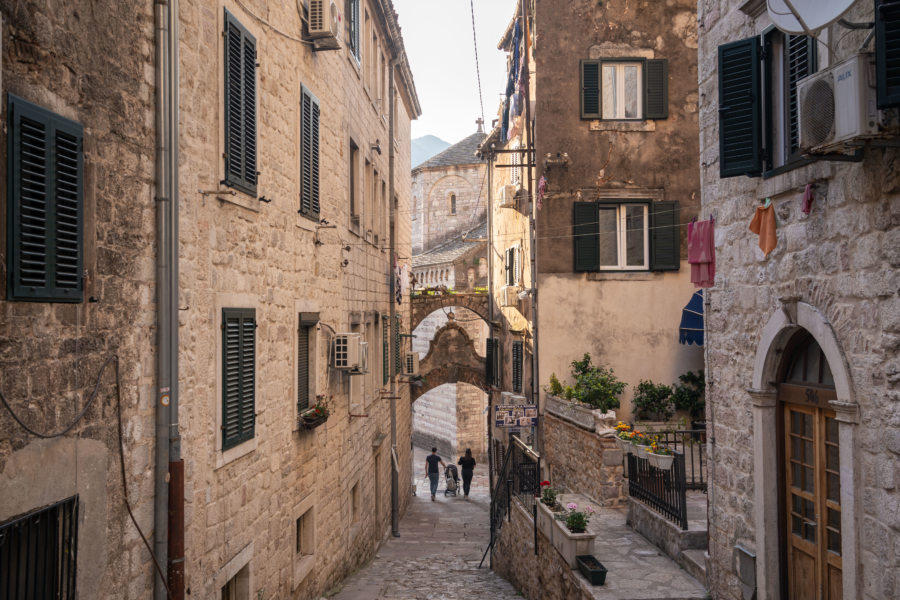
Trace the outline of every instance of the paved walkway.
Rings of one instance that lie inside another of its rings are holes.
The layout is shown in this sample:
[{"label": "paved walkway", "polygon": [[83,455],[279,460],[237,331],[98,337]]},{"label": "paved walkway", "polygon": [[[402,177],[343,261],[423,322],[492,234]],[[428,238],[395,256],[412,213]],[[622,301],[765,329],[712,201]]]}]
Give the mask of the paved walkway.
[{"label": "paved walkway", "polygon": [[489,541],[489,509],[490,501],[487,482],[487,466],[478,465],[469,498],[462,498],[461,487],[459,496],[445,496],[443,475],[436,501],[431,503],[427,480],[423,477],[426,452],[417,449],[415,453],[418,496],[412,497],[408,509],[400,524],[401,537],[388,539],[371,563],[347,579],[332,600],[449,600],[479,598],[494,600],[522,599],[508,582],[485,567],[478,570],[478,564]]}]

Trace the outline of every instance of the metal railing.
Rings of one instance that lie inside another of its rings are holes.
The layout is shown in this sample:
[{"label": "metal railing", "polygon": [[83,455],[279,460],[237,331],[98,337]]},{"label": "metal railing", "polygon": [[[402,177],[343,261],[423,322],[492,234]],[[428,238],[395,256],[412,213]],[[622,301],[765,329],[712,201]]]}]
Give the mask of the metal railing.
[{"label": "metal railing", "polygon": [[627,454],[627,462],[629,475],[628,482],[629,495],[643,502],[683,529],[688,530],[685,466],[685,455],[676,451],[671,469],[662,469],[651,466],[648,460],[641,458],[634,454]]},{"label": "metal railing", "polygon": [[535,552],[537,552],[537,535],[536,502],[540,492],[540,456],[525,444],[517,436],[512,435],[501,466],[498,470],[496,482],[494,486],[490,509],[490,543],[483,556],[479,567],[486,556],[493,549],[504,520],[511,520],[511,509],[512,499],[516,498],[533,516],[534,524]]},{"label": "metal railing", "polygon": [[0,526],[0,598],[47,598],[71,600],[75,598],[78,513],[78,497],[74,496],[43,509],[26,514]]},{"label": "metal railing", "polygon": [[684,455],[686,479],[686,489],[707,491],[706,465],[704,461],[703,448],[706,438],[706,429],[695,429],[693,430],[679,430],[654,433],[658,438],[658,443]]}]

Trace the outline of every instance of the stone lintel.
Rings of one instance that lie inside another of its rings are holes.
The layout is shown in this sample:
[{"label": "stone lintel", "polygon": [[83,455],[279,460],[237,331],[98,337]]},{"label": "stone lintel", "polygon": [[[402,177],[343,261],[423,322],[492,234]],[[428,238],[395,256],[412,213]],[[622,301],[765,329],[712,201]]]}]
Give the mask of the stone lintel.
[{"label": "stone lintel", "polygon": [[745,391],[750,395],[754,408],[774,408],[777,404],[777,395],[775,390],[760,390],[749,388]]}]

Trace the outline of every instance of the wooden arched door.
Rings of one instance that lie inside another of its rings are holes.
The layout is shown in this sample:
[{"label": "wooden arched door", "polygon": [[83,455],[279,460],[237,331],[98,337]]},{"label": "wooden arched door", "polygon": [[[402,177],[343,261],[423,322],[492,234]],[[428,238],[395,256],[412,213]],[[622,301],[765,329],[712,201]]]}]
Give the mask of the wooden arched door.
[{"label": "wooden arched door", "polygon": [[805,334],[795,341],[786,356],[785,367],[778,389],[778,397],[783,415],[783,442],[784,470],[782,478],[786,503],[783,522],[786,557],[787,592],[789,600],[840,600],[842,596],[841,520],[838,424],[829,404],[836,396],[832,374],[823,352],[812,336]]}]

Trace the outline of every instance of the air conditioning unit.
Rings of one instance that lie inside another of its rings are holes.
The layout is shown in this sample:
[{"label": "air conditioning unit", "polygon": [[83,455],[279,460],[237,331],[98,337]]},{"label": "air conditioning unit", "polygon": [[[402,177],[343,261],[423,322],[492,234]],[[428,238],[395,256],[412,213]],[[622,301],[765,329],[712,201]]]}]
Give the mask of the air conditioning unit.
[{"label": "air conditioning unit", "polygon": [[364,358],[362,357],[363,349],[368,345],[361,341],[361,335],[357,333],[339,333],[335,335],[332,346],[332,364],[334,368],[342,370],[355,371],[360,371]]},{"label": "air conditioning unit", "polygon": [[510,285],[501,287],[501,305],[504,307],[517,307],[519,302],[518,295],[521,290],[518,286],[508,286]]},{"label": "air conditioning unit", "polygon": [[342,29],[342,16],[337,4],[334,0],[309,0],[308,25],[309,37],[314,39],[327,38],[332,38],[339,41]]},{"label": "air conditioning unit", "polygon": [[883,113],[876,107],[876,84],[874,54],[870,53],[861,53],[804,79],[798,84],[799,142],[802,150],[813,153],[819,153],[852,149],[860,141],[882,136],[891,132],[883,120]]},{"label": "air conditioning unit", "polygon": [[360,341],[359,344],[359,356],[360,354],[359,367],[353,372],[360,373],[369,373],[368,360],[368,343]]},{"label": "air conditioning unit", "polygon": [[501,188],[499,198],[499,208],[517,208],[517,194],[519,189],[518,186],[511,184],[507,184]]},{"label": "air conditioning unit", "polygon": [[405,353],[402,366],[403,375],[410,376],[419,375],[419,356],[417,352],[409,351]]}]

